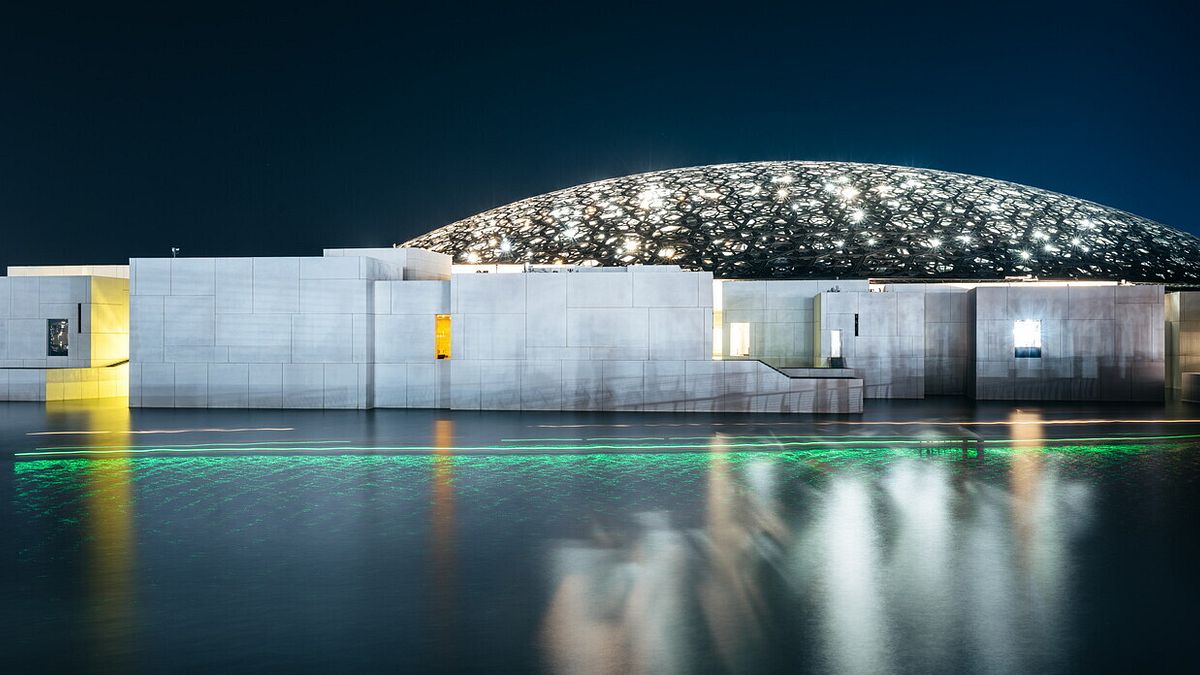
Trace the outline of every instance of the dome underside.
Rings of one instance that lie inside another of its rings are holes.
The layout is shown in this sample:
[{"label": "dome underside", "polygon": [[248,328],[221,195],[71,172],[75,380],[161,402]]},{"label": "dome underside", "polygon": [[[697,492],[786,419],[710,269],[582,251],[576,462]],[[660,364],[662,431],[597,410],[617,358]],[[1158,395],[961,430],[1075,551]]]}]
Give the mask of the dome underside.
[{"label": "dome underside", "polygon": [[510,263],[599,265],[668,264],[712,271],[717,278],[802,278],[992,279],[1028,275],[1047,279],[1095,279],[1182,283],[1200,283],[1200,239],[1126,212],[1056,193],[997,180],[939,171],[892,166],[831,162],[762,162],[677,169],[599,181],[525,199],[453,223],[402,244],[451,254],[455,263]]}]

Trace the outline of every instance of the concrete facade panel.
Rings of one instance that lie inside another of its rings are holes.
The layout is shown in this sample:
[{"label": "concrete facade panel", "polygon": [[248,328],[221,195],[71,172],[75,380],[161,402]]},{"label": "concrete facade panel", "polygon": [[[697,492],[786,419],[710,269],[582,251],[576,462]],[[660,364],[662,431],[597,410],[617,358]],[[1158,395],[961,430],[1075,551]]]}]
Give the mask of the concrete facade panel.
[{"label": "concrete facade panel", "polygon": [[253,312],[253,258],[217,258],[214,263],[215,287],[215,310],[217,314],[249,314]]},{"label": "concrete facade panel", "polygon": [[568,308],[619,308],[632,306],[633,284],[633,274],[618,272],[607,273],[591,272],[591,273],[568,274],[567,298]]},{"label": "concrete facade panel", "polygon": [[452,307],[452,314],[524,314],[526,310],[526,274],[459,274],[453,276]]},{"label": "concrete facade panel", "polygon": [[385,282],[376,282],[376,288],[388,288],[387,295],[390,299],[390,313],[412,315],[450,313],[451,284],[447,281],[387,281]]},{"label": "concrete facade panel", "polygon": [[375,359],[376,363],[398,363],[428,361],[435,357],[435,317],[431,314],[426,315],[377,315],[374,320],[374,339]]},{"label": "concrete facade panel", "polygon": [[346,316],[334,314],[299,314],[291,316],[292,352],[292,363],[353,363],[352,325],[347,325]]},{"label": "concrete facade panel", "polygon": [[695,274],[678,272],[676,273],[652,273],[632,274],[632,306],[639,307],[663,308],[668,307],[690,308],[699,307],[699,286]]},{"label": "concrete facade panel", "polygon": [[176,363],[174,367],[174,407],[208,407],[209,403],[208,390],[208,364],[200,363]]},{"label": "concrete facade panel", "polygon": [[[561,410],[563,406],[563,386],[562,363],[556,360],[544,361],[522,361],[519,366],[520,384],[520,392],[519,407],[524,410]],[[511,385],[507,397],[511,399]]]},{"label": "concrete facade panel", "polygon": [[704,344],[704,324],[706,317],[705,309],[697,308],[675,308],[669,309],[655,308],[649,310],[649,360],[700,360],[711,351],[711,344]]},{"label": "concrete facade panel", "polygon": [[164,300],[163,308],[164,318],[163,333],[164,345],[215,345],[215,315],[214,300],[212,296],[167,296]]},{"label": "concrete facade panel", "polygon": [[594,347],[616,349],[647,349],[649,337],[648,310],[644,308],[633,308],[629,309],[567,309],[567,347]]},{"label": "concrete facade panel", "polygon": [[366,397],[363,387],[364,383],[360,382],[360,367],[354,364],[323,363],[323,395],[320,407],[328,409],[350,409],[365,407]]},{"label": "concrete facade panel", "polygon": [[194,296],[198,295],[209,296],[214,295],[216,286],[215,259],[210,258],[176,258],[170,260],[170,294],[176,296]]},{"label": "concrete facade panel", "polygon": [[252,274],[253,312],[258,313],[299,313],[299,258],[258,258],[252,259],[253,267]]},{"label": "concrete facade panel", "polygon": [[[144,258],[130,260],[130,273],[131,293],[139,295],[161,295],[165,296],[171,294],[171,258]],[[14,294],[14,304],[16,299]]]},{"label": "concrete facade panel", "polygon": [[565,347],[567,343],[567,327],[566,318],[568,274],[530,274],[526,286],[527,299],[526,330],[526,348],[551,347]]},{"label": "concrete facade panel", "polygon": [[376,363],[374,367],[375,371],[374,380],[374,402],[376,407],[389,408],[402,408],[407,407],[407,373],[408,365],[404,363]]},{"label": "concrete facade panel", "polygon": [[225,364],[209,363],[208,368],[208,394],[210,407],[234,408],[248,408],[249,396],[249,366],[245,364]]},{"label": "concrete facade panel", "polygon": [[1069,307],[1067,319],[1115,319],[1115,312],[1116,286],[1070,286],[1068,290],[1068,299]]},{"label": "concrete facade panel", "polygon": [[283,408],[324,408],[325,373],[323,364],[317,363],[310,364],[282,364],[282,370]]},{"label": "concrete facade panel", "polygon": [[281,408],[283,404],[283,364],[258,364],[252,363],[247,365],[248,377],[248,407],[255,408]]},{"label": "concrete facade panel", "polygon": [[[299,284],[299,312],[317,314],[364,314],[371,310],[367,301],[369,285],[373,282],[355,279],[300,279]],[[354,260],[346,257],[342,260]]]}]

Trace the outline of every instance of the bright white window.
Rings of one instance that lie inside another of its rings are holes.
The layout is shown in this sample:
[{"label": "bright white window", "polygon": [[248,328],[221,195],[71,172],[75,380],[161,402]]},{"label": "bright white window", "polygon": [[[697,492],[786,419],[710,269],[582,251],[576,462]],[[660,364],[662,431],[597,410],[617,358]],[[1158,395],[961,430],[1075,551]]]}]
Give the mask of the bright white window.
[{"label": "bright white window", "polygon": [[730,339],[729,352],[731,356],[750,356],[750,323],[730,323]]},{"label": "bright white window", "polygon": [[838,329],[830,330],[830,358],[842,358],[842,330]]},{"label": "bright white window", "polygon": [[1014,355],[1018,358],[1041,358],[1042,338],[1040,320],[1016,320],[1013,328],[1014,346]]}]

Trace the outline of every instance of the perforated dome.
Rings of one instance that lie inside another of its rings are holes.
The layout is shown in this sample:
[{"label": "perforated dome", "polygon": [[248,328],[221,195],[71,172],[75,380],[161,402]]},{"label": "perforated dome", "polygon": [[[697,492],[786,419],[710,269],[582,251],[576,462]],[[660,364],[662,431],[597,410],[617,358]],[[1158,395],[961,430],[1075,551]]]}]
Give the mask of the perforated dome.
[{"label": "perforated dome", "polygon": [[402,244],[451,254],[455,263],[557,263],[608,266],[667,264],[712,271],[719,278],[826,278],[998,279],[1029,274],[1045,279],[1092,279],[1200,283],[1200,239],[1147,219],[1081,199],[1004,181],[941,171],[875,164],[788,161],[729,164],[667,170],[599,181],[528,198],[452,223]]}]

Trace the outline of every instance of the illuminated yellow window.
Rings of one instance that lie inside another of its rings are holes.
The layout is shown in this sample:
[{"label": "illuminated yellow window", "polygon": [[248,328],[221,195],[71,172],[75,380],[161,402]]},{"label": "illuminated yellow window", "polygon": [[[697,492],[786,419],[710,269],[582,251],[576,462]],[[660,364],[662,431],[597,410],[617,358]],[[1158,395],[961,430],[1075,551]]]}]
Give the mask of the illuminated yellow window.
[{"label": "illuminated yellow window", "polygon": [[730,323],[730,339],[729,352],[731,356],[750,356],[750,323]]},{"label": "illuminated yellow window", "polygon": [[435,316],[435,353],[438,360],[451,358],[451,319],[450,315],[444,314],[439,314]]}]

